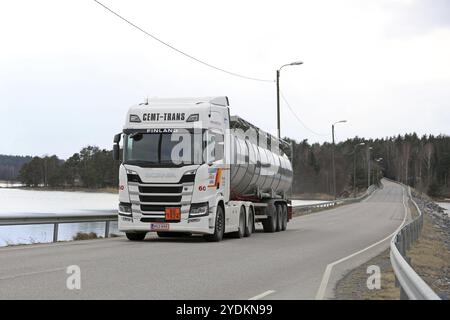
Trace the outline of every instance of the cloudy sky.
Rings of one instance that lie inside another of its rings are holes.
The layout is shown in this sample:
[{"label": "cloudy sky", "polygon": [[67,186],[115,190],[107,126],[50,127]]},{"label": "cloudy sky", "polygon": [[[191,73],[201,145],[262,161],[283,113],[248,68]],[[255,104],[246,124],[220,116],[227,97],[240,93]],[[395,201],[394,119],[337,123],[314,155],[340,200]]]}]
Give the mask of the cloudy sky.
[{"label": "cloudy sky", "polygon": [[[312,142],[329,140],[331,122],[347,118],[348,123],[339,125],[336,136],[338,141],[354,136],[383,137],[415,131],[420,134],[450,134],[450,0],[402,0],[218,1],[204,0],[176,1],[100,0],[105,4],[143,28],[189,54],[225,69],[257,78],[274,79],[276,69],[286,63],[301,60],[304,65],[284,68],[282,72],[281,87],[285,97],[304,125],[300,123],[286,105],[282,103],[282,134],[298,140],[307,139]],[[1,1],[0,9],[0,122],[3,134],[0,144],[0,154],[54,154],[66,158],[87,144],[111,148],[113,135],[121,131],[128,106],[150,97],[170,97],[227,95],[231,101],[231,114],[238,114],[254,124],[273,132],[276,127],[276,105],[275,84],[242,79],[205,67],[163,46],[125,23],[91,0],[55,1],[46,0],[34,1]]]}]

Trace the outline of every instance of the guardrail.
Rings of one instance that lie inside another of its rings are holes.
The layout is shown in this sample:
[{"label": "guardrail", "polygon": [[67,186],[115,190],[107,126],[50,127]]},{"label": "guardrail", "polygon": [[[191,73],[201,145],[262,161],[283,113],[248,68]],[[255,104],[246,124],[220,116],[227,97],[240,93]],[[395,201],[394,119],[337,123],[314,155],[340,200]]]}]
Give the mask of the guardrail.
[{"label": "guardrail", "polygon": [[62,214],[58,215],[54,214],[38,214],[30,216],[31,215],[20,215],[0,216],[0,226],[28,225],[49,224],[53,225],[53,242],[58,242],[58,236],[59,224],[66,223],[76,223],[99,222],[105,222],[105,227],[104,236],[106,239],[109,235],[110,225],[110,221],[117,221],[118,216],[117,213],[113,214],[113,211],[103,214],[80,214],[74,215]]},{"label": "guardrail", "polygon": [[373,191],[377,188],[375,185],[371,185],[366,191],[364,194],[358,197],[352,198],[341,199],[330,201],[315,204],[307,205],[301,205],[293,206],[293,208],[309,213],[314,209],[326,208],[335,206],[341,204],[347,204],[360,201],[364,199],[374,192]]},{"label": "guardrail", "polygon": [[396,285],[400,287],[400,299],[404,300],[408,299],[415,300],[440,300],[439,296],[435,293],[415,271],[410,265],[410,260],[406,255],[406,253],[414,242],[419,238],[423,227],[423,215],[419,207],[412,197],[410,187],[408,187],[408,195],[411,200],[419,215],[400,229],[396,235],[392,239],[390,245],[390,258],[396,279]]}]

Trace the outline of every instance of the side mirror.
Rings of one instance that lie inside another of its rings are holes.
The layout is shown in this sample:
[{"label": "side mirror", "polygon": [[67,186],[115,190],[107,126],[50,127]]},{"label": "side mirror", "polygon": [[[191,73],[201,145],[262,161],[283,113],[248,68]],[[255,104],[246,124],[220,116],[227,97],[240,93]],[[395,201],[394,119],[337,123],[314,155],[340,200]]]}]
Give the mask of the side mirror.
[{"label": "side mirror", "polygon": [[115,143],[113,146],[113,160],[118,160],[116,161],[120,160],[120,148],[118,143]]},{"label": "side mirror", "polygon": [[122,133],[118,133],[120,134],[116,134],[114,137],[114,141],[112,141],[116,144],[118,144],[120,142]]}]

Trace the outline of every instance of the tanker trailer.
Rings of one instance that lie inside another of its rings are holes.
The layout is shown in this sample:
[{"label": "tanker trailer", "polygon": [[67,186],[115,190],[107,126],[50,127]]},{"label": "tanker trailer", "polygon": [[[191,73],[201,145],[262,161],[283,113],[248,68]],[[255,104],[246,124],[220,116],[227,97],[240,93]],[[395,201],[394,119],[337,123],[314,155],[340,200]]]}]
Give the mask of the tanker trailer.
[{"label": "tanker trailer", "polygon": [[[237,238],[248,237],[255,231],[255,222],[261,222],[265,232],[284,231],[291,216],[288,196],[292,181],[292,166],[287,156],[289,145],[237,116],[230,117],[228,97],[206,97],[208,98],[151,99],[131,107],[127,113],[123,130],[114,137],[113,155],[115,159],[121,161],[119,169],[119,197],[118,222],[119,230],[125,232],[128,239],[136,241],[144,239],[147,233],[155,232],[161,237],[185,236],[199,234],[209,241],[220,241],[226,233]],[[123,154],[119,153],[121,140],[123,145]]]}]

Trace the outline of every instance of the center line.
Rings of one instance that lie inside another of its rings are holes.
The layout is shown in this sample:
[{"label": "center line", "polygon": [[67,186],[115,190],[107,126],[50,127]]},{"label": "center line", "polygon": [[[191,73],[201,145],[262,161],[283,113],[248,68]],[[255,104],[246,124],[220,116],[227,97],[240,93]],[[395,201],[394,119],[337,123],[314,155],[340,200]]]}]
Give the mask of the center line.
[{"label": "center line", "polygon": [[249,299],[247,300],[258,300],[263,298],[275,292],[275,290],[269,290],[267,291],[266,291],[260,294]]}]

